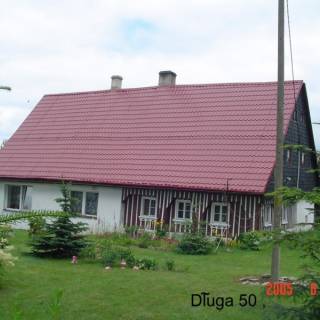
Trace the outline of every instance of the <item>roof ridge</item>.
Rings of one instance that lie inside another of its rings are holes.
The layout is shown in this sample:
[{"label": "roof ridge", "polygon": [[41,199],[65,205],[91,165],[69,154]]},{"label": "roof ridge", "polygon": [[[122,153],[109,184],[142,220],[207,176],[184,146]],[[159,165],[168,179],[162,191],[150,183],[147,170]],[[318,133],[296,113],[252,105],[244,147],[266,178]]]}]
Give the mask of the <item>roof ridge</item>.
[{"label": "roof ridge", "polygon": [[[241,82],[211,83],[189,84],[179,84],[172,86],[149,86],[141,87],[125,88],[113,90],[109,89],[80,91],[60,93],[55,93],[45,94],[44,97],[49,96],[56,96],[75,95],[94,94],[111,93],[130,91],[141,91],[153,89],[161,89],[175,88],[204,87],[213,87],[211,86],[220,87],[234,87],[251,86],[255,86],[276,85],[278,81],[265,81],[263,82]],[[297,80],[293,81],[288,79],[284,84],[290,84],[294,83],[297,84],[305,82],[302,80]]]}]

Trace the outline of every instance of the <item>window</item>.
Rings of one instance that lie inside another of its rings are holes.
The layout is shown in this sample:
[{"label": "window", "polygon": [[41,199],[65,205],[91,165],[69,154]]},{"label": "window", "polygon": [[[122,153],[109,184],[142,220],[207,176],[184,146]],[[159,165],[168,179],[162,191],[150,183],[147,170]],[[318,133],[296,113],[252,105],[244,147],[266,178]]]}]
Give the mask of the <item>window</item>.
[{"label": "window", "polygon": [[[94,192],[93,192],[71,191],[71,196],[74,200],[71,208],[72,213],[87,215],[92,216],[97,216],[98,201],[99,195],[98,193]],[[85,202],[83,201],[84,199],[85,197]]]},{"label": "window", "polygon": [[291,213],[291,207],[283,207],[282,212],[282,222],[280,223],[284,224],[288,224],[288,215],[290,211]]},{"label": "window", "polygon": [[264,212],[264,217],[263,215],[264,221],[264,226],[271,226],[272,224],[272,216],[273,206],[271,205],[266,205]]},{"label": "window", "polygon": [[178,200],[176,206],[176,219],[184,220],[185,219],[190,219],[191,217],[191,201],[187,200]]},{"label": "window", "polygon": [[86,197],[85,210],[85,214],[88,215],[92,215],[96,216],[97,215],[98,197],[98,193],[92,192],[86,192]]},{"label": "window", "polygon": [[141,215],[146,216],[156,216],[156,198],[148,197],[144,197],[142,198]]},{"label": "window", "polygon": [[224,203],[213,203],[212,206],[212,210],[210,211],[214,214],[211,214],[211,222],[215,224],[217,223],[220,224],[227,224],[228,216],[228,205]]},{"label": "window", "polygon": [[71,195],[73,202],[71,208],[72,213],[81,214],[82,212],[83,196],[83,192],[77,191],[71,191]]},{"label": "window", "polygon": [[298,117],[297,114],[297,110],[294,110],[293,116],[293,120],[296,121],[297,121]]},{"label": "window", "polygon": [[286,151],[286,162],[289,163],[291,162],[291,151],[292,150],[288,149]]},{"label": "window", "polygon": [[7,209],[20,210],[31,210],[32,202],[32,187],[28,186],[11,185],[7,185],[7,202],[6,207]]},{"label": "window", "polygon": [[305,113],[302,111],[300,114],[300,119],[301,123],[305,123],[306,117],[305,118]]},{"label": "window", "polygon": [[305,163],[305,154],[303,151],[301,154],[301,165],[304,165]]}]

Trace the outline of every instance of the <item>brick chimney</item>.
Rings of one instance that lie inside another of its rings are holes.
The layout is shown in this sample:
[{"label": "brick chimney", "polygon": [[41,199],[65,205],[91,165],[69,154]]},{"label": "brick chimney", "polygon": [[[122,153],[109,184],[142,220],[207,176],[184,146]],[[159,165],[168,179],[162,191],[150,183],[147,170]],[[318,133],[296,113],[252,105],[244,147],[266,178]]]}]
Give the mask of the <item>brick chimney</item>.
[{"label": "brick chimney", "polygon": [[159,74],[159,86],[172,86],[176,84],[176,73],[175,73],[171,71],[160,71]]},{"label": "brick chimney", "polygon": [[117,89],[121,89],[122,85],[122,80],[124,79],[120,76],[118,75],[114,75],[110,78],[112,79],[111,84],[111,90]]}]

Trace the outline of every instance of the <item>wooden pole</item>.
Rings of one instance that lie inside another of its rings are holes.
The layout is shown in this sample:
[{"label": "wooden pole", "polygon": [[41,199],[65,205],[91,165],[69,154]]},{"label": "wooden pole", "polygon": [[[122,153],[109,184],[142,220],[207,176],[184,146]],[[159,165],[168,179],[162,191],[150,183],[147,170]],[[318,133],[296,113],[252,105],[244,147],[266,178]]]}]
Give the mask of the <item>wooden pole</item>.
[{"label": "wooden pole", "polygon": [[[278,15],[278,86],[277,109],[277,126],[276,149],[276,163],[274,172],[275,190],[279,190],[283,185],[283,143],[284,139],[283,130],[284,97],[284,0],[279,0]],[[279,281],[280,265],[280,247],[278,243],[275,243],[273,248],[272,255],[271,273],[272,281],[275,282]],[[282,199],[280,195],[276,195],[274,203],[274,209],[273,226],[274,230],[279,230],[281,226],[282,206]]]}]

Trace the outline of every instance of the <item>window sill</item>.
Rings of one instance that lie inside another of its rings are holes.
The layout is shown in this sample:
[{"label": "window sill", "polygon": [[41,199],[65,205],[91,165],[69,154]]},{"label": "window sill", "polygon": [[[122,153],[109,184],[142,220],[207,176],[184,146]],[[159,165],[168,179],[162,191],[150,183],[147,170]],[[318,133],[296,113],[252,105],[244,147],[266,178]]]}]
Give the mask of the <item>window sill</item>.
[{"label": "window sill", "polygon": [[97,220],[97,216],[85,215],[77,215],[72,218],[75,218],[88,219],[93,220]]},{"label": "window sill", "polygon": [[16,209],[6,208],[2,210],[5,212],[19,212],[23,210],[19,209]]},{"label": "window sill", "polygon": [[226,223],[220,222],[211,222],[209,225],[212,227],[217,227],[226,228],[230,226]]},{"label": "window sill", "polygon": [[178,224],[179,223],[183,223],[187,224],[188,223],[192,223],[192,220],[190,219],[185,219],[177,218],[172,220],[173,222]]},{"label": "window sill", "polygon": [[155,216],[141,215],[140,214],[139,219],[144,220],[148,220],[152,221],[157,220],[157,217]]}]

